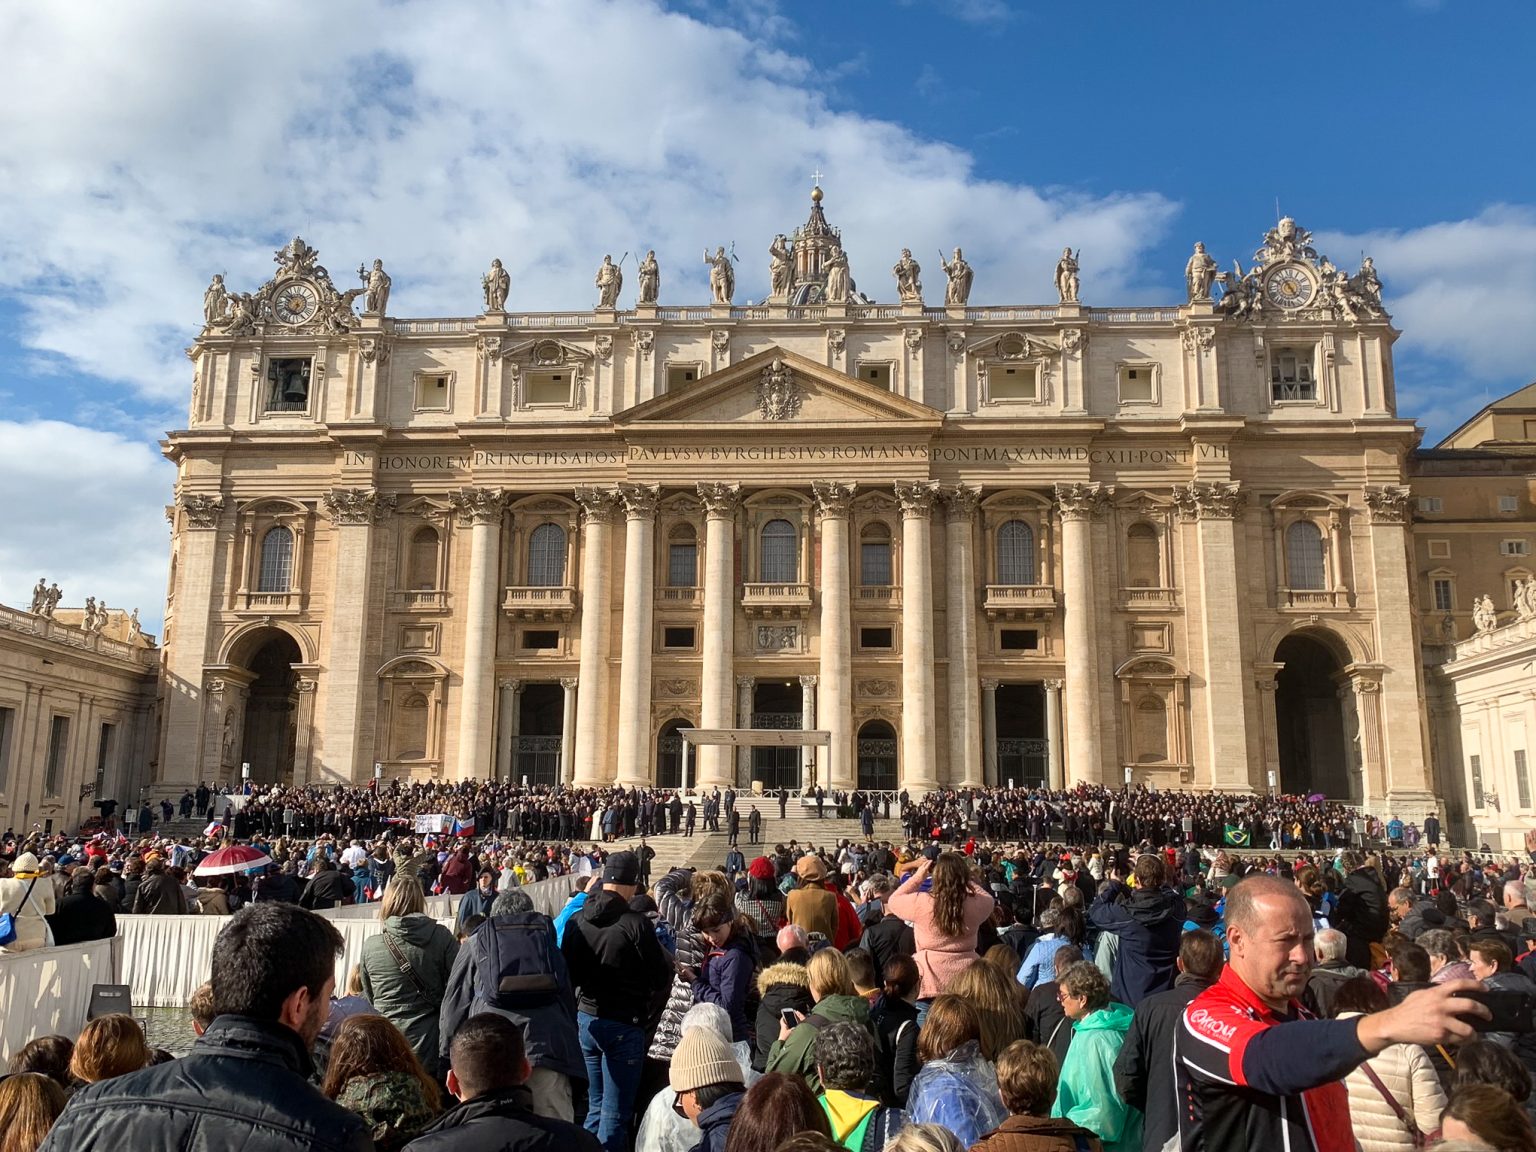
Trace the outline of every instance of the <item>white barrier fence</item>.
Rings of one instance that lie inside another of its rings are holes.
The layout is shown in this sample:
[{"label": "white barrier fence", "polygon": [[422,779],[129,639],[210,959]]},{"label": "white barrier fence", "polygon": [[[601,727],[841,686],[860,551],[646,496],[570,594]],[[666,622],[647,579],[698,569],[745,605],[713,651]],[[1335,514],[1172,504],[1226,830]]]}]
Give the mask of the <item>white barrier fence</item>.
[{"label": "white barrier fence", "polygon": [[[229,918],[218,916],[181,916],[127,915],[118,917],[119,935],[114,939],[13,954],[0,952],[0,1060],[8,1060],[11,1054],[33,1038],[54,1033],[75,1037],[84,1025],[93,984],[128,984],[134,1006],[183,1007],[210,974],[214,942]],[[344,949],[336,964],[337,989],[344,990],[351,967],[360,962],[364,941],[382,930],[377,903],[324,911],[343,937]],[[575,887],[573,877],[561,877],[523,886],[537,910],[555,916]],[[452,931],[458,897],[429,897],[427,913]]]}]

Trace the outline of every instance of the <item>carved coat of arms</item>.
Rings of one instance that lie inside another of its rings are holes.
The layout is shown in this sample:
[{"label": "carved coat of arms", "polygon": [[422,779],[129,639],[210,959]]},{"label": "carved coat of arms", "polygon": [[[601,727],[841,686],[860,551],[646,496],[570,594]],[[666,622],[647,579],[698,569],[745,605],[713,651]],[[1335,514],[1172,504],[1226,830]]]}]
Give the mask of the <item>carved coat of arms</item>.
[{"label": "carved coat of arms", "polygon": [[780,358],[775,358],[769,366],[763,369],[757,388],[760,412],[765,420],[784,420],[792,418],[798,413],[802,400],[801,391],[790,370]]}]

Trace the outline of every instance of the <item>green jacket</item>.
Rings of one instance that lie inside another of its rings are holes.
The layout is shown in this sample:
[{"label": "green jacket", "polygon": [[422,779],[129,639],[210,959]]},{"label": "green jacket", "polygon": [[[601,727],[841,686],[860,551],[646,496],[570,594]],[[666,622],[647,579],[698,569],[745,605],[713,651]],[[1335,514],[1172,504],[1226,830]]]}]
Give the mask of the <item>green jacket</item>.
[{"label": "green jacket", "polygon": [[1106,1152],[1139,1152],[1142,1145],[1143,1118],[1141,1112],[1125,1102],[1115,1089],[1114,1066],[1133,1018],[1132,1008],[1112,1001],[1104,1008],[1094,1012],[1074,1024],[1073,1040],[1061,1069],[1056,1100],[1051,1116],[1068,1119],[1098,1135]]},{"label": "green jacket", "polygon": [[815,1003],[807,1019],[792,1029],[787,1039],[773,1042],[765,1071],[803,1076],[813,1093],[821,1093],[822,1087],[816,1071],[814,1052],[815,1041],[822,1027],[829,1023],[852,1021],[871,1029],[868,1002],[861,997],[835,994]]},{"label": "green jacket", "polygon": [[[368,938],[363,945],[360,962],[363,994],[379,1014],[393,1022],[399,1028],[430,1075],[439,1075],[439,1013],[459,945],[449,930],[424,914],[387,918],[382,932]],[[408,964],[415,979],[403,972],[386,942],[385,935],[394,943]]]}]

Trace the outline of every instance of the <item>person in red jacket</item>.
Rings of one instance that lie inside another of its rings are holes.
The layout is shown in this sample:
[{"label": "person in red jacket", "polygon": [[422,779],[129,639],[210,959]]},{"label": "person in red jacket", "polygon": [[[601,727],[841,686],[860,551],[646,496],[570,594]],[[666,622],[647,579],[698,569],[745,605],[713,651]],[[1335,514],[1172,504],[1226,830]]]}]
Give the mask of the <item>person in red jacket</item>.
[{"label": "person in red jacket", "polygon": [[444,891],[453,895],[464,895],[475,882],[475,870],[465,847],[459,846],[452,851],[442,867],[441,874],[441,881]]}]

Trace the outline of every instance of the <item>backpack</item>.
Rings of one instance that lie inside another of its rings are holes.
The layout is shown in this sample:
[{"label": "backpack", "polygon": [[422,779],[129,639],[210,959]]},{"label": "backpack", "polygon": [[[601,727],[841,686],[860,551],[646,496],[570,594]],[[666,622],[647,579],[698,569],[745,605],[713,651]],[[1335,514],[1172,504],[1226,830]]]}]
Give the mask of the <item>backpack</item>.
[{"label": "backpack", "polygon": [[553,926],[549,919],[536,912],[491,917],[474,933],[479,949],[474,980],[476,999],[494,1008],[512,1010],[545,1006],[555,1002],[560,990],[559,974],[563,968]]}]

